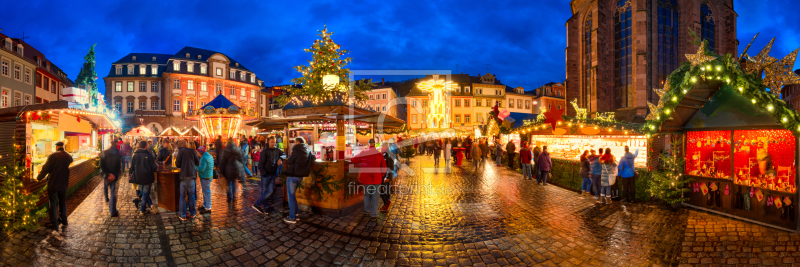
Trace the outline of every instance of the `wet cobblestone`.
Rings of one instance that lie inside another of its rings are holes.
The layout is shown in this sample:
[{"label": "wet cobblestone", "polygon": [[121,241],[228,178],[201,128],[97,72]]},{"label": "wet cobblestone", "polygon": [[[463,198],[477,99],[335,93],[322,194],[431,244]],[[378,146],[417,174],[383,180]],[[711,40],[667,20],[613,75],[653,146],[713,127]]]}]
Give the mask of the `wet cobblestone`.
[{"label": "wet cobblestone", "polygon": [[[433,168],[431,158],[420,155],[408,168],[417,175],[401,174],[397,181],[401,185],[418,189],[416,194],[393,195],[393,207],[389,213],[374,222],[360,212],[337,219],[301,211],[297,225],[286,225],[280,212],[262,215],[250,208],[260,192],[253,186],[243,191],[234,203],[226,203],[223,182],[215,181],[212,186],[213,212],[192,221],[180,221],[175,213],[141,216],[130,201],[135,194],[124,176],[120,182],[118,219],[109,217],[100,178],[96,177],[68,199],[69,226],[57,232],[42,228],[32,233],[18,233],[2,238],[1,266],[322,266],[338,265],[359,266],[508,266],[680,266],[737,265],[797,265],[800,261],[800,235],[789,233],[691,210],[673,211],[656,204],[602,205],[571,191],[554,186],[539,186],[535,182],[522,180],[520,175],[487,162],[478,173],[470,168]],[[279,210],[286,209],[280,199],[284,188],[277,187],[271,203]]]}]

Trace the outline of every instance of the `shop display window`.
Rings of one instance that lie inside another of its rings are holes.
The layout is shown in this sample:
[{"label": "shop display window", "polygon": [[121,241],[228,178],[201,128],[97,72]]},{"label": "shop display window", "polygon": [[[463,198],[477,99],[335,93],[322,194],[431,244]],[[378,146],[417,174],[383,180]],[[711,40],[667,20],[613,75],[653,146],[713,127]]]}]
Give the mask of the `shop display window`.
[{"label": "shop display window", "polygon": [[744,185],[785,192],[796,192],[795,177],[796,166],[795,159],[795,138],[789,130],[737,130],[733,132],[734,138],[734,161],[735,183]]},{"label": "shop display window", "polygon": [[631,154],[639,152],[634,163],[634,167],[639,168],[646,168],[647,158],[647,139],[643,136],[591,136],[569,135],[534,135],[531,139],[533,146],[548,146],[548,151],[552,158],[566,159],[571,160],[579,160],[582,153],[586,150],[593,150],[610,148],[612,154],[618,159],[625,155],[624,146],[629,146]]},{"label": "shop display window", "polygon": [[730,179],[731,175],[731,131],[693,131],[687,133],[686,140],[686,165],[685,170],[686,174],[695,176],[716,178],[723,179]]}]

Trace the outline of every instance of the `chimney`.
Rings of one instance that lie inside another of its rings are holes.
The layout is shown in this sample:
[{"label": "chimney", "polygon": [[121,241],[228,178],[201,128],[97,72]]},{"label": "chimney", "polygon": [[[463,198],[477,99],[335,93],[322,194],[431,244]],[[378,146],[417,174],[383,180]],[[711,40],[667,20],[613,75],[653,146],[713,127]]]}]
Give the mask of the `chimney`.
[{"label": "chimney", "polygon": [[383,87],[384,83],[384,78],[382,78],[381,86],[382,85]]}]

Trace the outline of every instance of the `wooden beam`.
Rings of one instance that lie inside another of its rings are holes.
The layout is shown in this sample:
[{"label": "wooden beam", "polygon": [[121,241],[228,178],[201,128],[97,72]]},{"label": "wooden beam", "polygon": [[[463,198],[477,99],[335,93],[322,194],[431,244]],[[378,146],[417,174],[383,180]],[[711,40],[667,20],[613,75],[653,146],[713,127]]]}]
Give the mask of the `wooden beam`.
[{"label": "wooden beam", "polygon": [[707,99],[704,99],[696,97],[689,95],[684,95],[684,97],[682,98],[689,99],[699,101],[705,103],[709,102],[708,101]]}]

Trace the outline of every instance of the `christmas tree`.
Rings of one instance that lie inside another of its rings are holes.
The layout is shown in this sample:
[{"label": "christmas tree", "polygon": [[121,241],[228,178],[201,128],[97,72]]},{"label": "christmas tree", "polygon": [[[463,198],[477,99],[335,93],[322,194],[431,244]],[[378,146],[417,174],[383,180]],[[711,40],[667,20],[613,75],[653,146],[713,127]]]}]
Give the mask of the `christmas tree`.
[{"label": "christmas tree", "polygon": [[33,231],[39,226],[38,219],[46,216],[46,209],[37,209],[36,203],[47,186],[34,193],[29,193],[24,187],[22,179],[26,170],[21,160],[18,159],[19,151],[15,146],[6,147],[6,151],[10,152],[12,162],[7,165],[0,167],[0,174],[3,180],[0,183],[0,230],[6,232],[20,230]]},{"label": "christmas tree", "polygon": [[77,78],[74,84],[83,85],[86,87],[83,87],[89,91],[90,106],[97,106],[98,89],[96,79],[97,81],[97,74],[95,70],[95,51],[94,51],[96,44],[94,44],[89,50],[87,54],[84,58],[85,61]]},{"label": "christmas tree", "polygon": [[[347,99],[350,90],[349,69],[345,68],[352,58],[340,58],[351,51],[343,49],[330,38],[333,32],[329,32],[326,27],[317,34],[321,38],[314,41],[310,48],[303,50],[308,53],[312,53],[312,58],[307,65],[296,66],[295,70],[303,75],[291,81],[301,87],[289,86],[283,88],[289,93],[276,97],[276,101],[283,106],[291,101],[310,101],[315,104],[332,99]],[[371,80],[360,81],[352,86],[353,102],[347,101],[352,104],[363,104],[367,99],[365,92],[372,90]]]},{"label": "christmas tree", "polygon": [[676,140],[671,142],[671,149],[663,153],[659,157],[661,164],[660,169],[651,173],[653,179],[649,181],[649,191],[651,195],[670,204],[680,203],[689,200],[683,195],[690,190],[686,185],[694,180],[683,175],[685,160],[679,155],[677,151],[681,151],[682,141]]}]

